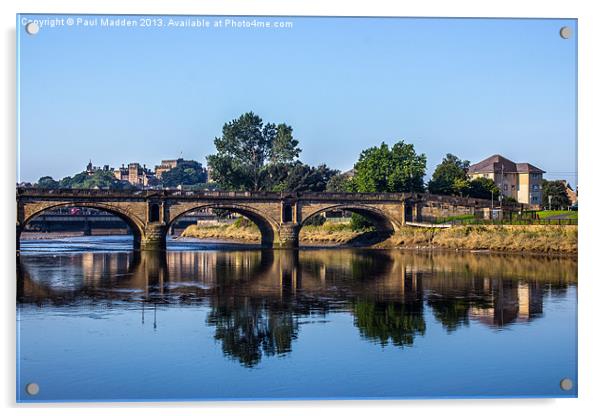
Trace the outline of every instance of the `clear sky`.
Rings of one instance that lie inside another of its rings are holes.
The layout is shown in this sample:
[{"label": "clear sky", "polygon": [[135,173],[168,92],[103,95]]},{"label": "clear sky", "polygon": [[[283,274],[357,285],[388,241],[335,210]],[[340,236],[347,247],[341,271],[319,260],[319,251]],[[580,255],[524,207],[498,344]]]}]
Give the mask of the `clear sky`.
[{"label": "clear sky", "polygon": [[[547,171],[547,179],[565,178],[576,183],[576,20],[496,19],[338,18],[254,18],[262,22],[292,22],[292,28],[225,28],[227,17],[202,17],[211,27],[169,27],[169,19],[188,24],[186,17],[154,16],[150,27],[142,27],[140,17],[128,16],[136,27],[105,27],[98,16],[17,15],[20,181],[34,181],[47,174],[56,179],[82,171],[90,158],[95,165],[119,166],[135,161],[153,166],[163,159],[182,157],[206,163],[205,156],[214,152],[213,139],[220,135],[223,124],[251,110],[268,122],[291,124],[303,150],[300,160],[313,165],[323,163],[343,171],[352,168],[361,150],[385,142],[391,144],[401,139],[414,144],[417,151],[427,155],[429,175],[447,152],[475,163],[497,152],[517,162],[528,162]],[[64,23],[51,27],[43,20],[38,35],[26,35],[23,24],[32,19],[56,19]],[[559,37],[559,28],[569,26],[574,34],[569,40]],[[77,20],[97,17],[97,26],[87,27]],[[254,17],[239,18],[235,21],[252,21]],[[221,19],[222,27],[212,26]]]}]

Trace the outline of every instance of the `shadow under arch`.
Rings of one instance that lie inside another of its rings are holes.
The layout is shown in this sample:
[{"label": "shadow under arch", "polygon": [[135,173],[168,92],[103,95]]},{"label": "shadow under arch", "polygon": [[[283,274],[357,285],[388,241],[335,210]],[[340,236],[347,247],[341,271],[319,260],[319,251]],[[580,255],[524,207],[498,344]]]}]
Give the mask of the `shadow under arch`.
[{"label": "shadow under arch", "polygon": [[398,227],[394,222],[386,213],[376,208],[368,206],[340,204],[322,209],[315,212],[303,220],[301,224],[301,230],[310,220],[323,213],[334,211],[345,211],[358,214],[374,225],[376,231],[369,231],[358,236],[344,244],[349,246],[368,245],[376,244],[385,240],[391,236]]},{"label": "shadow under arch", "polygon": [[17,243],[17,251],[20,247],[20,237],[27,224],[44,213],[59,208],[90,208],[109,213],[121,219],[128,227],[133,236],[133,250],[139,250],[142,237],[143,224],[135,219],[126,212],[120,210],[113,206],[107,205],[101,203],[87,202],[67,202],[65,203],[59,203],[45,207],[31,214],[19,224],[17,224],[17,233],[16,237]]},{"label": "shadow under arch", "polygon": [[258,227],[261,234],[261,244],[262,248],[271,248],[273,245],[278,225],[268,218],[262,213],[254,208],[248,206],[236,204],[226,204],[216,203],[208,204],[204,203],[187,210],[170,219],[167,225],[166,229],[169,230],[177,220],[189,213],[206,208],[217,209],[227,211],[241,215],[249,219]]}]

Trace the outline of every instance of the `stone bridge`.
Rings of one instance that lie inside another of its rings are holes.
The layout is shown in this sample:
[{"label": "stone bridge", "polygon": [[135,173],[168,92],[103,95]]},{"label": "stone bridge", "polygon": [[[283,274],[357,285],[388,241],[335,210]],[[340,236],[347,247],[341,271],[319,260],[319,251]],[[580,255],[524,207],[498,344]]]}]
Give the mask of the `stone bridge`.
[{"label": "stone bridge", "polygon": [[69,206],[95,208],[115,215],[127,223],[134,237],[134,249],[149,250],[164,250],[166,246],[166,237],[169,229],[176,220],[187,213],[205,208],[220,209],[246,216],[257,225],[261,233],[261,242],[264,247],[294,248],[298,246],[300,228],[313,217],[332,210],[344,210],[360,214],[372,222],[378,231],[392,233],[412,221],[416,222],[448,215],[471,213],[491,203],[487,200],[409,193],[331,193],[327,192],[305,193],[254,192],[140,190],[128,191],[62,189],[52,190],[33,188],[17,188],[17,250],[19,246],[20,235],[26,224],[34,217],[50,209]]}]

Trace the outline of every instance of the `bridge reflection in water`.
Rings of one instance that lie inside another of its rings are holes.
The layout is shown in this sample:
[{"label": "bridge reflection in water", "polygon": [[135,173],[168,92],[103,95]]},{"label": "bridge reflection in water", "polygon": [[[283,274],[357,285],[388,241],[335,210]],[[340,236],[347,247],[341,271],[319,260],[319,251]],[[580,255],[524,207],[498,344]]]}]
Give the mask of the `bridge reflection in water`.
[{"label": "bridge reflection in water", "polygon": [[426,308],[431,310],[437,324],[452,332],[473,322],[495,329],[528,322],[542,315],[545,298],[563,295],[569,286],[576,284],[577,259],[447,253],[430,253],[375,250],[249,250],[245,251],[213,251],[101,253],[87,252],[54,256],[22,255],[18,264],[18,302],[24,304],[58,307],[87,304],[112,306],[114,302],[124,302],[140,309],[142,325],[151,307],[158,332],[161,327],[161,310],[197,304],[210,307],[205,324],[214,329],[214,338],[221,343],[223,353],[245,366],[256,366],[264,356],[283,355],[290,352],[299,333],[300,320],[309,317],[322,317],[338,311],[350,312],[362,338],[382,345],[409,346],[427,330]]}]

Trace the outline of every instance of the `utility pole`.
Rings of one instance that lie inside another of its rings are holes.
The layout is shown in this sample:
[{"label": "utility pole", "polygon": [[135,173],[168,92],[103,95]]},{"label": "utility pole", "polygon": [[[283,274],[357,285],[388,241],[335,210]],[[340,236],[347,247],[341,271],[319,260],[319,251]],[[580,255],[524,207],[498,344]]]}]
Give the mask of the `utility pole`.
[{"label": "utility pole", "polygon": [[[503,204],[504,188],[504,166],[502,161],[501,163],[501,184],[500,203],[500,210],[504,209],[503,208]],[[502,213],[502,219],[503,217],[503,211]]]}]

